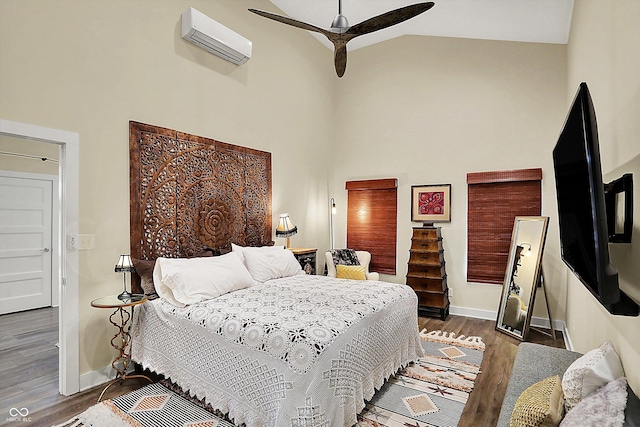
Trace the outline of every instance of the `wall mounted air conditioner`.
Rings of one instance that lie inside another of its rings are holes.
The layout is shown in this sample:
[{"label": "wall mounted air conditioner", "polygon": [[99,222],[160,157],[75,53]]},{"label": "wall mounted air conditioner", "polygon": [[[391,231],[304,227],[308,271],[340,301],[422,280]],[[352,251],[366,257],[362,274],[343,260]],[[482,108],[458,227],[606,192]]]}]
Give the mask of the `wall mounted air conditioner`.
[{"label": "wall mounted air conditioner", "polygon": [[250,59],[252,50],[252,42],[197,10],[192,7],[182,13],[181,32],[182,38],[191,43],[234,64],[239,65],[245,63]]}]

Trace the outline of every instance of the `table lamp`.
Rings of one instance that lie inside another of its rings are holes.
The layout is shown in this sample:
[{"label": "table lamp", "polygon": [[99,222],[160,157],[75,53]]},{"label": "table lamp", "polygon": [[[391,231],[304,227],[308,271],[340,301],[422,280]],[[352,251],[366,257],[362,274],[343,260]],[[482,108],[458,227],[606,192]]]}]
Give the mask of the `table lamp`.
[{"label": "table lamp", "polygon": [[290,237],[297,233],[297,228],[291,221],[287,212],[279,215],[279,223],[276,230],[276,237],[282,237],[286,238],[286,248],[290,248]]}]

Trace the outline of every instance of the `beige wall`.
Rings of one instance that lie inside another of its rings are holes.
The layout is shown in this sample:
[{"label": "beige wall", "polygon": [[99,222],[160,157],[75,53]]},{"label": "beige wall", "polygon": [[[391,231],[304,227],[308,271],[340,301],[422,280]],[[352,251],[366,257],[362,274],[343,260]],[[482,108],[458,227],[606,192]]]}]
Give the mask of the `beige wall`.
[{"label": "beige wall", "polygon": [[5,136],[0,136],[0,152],[20,154],[40,157],[38,159],[0,154],[0,170],[4,170],[43,174],[54,175],[58,175],[58,162],[46,161],[39,160],[42,158],[57,160],[59,156],[59,147],[53,144],[39,142]]},{"label": "beige wall", "polygon": [[[551,153],[565,116],[566,80],[566,46],[462,39],[406,36],[350,53],[347,75],[338,83],[338,132],[334,171],[330,187],[338,202],[336,241],[338,247],[345,244],[346,198],[344,184],[346,180],[391,177],[398,177],[398,213],[397,276],[384,276],[385,280],[403,283],[406,275],[412,227],[421,225],[410,223],[410,186],[423,184],[452,184],[451,223],[442,223],[448,285],[453,290],[452,306],[496,312],[502,286],[468,283],[466,279],[467,190],[466,174],[471,172],[535,168],[543,168],[543,215],[555,217],[556,205]],[[543,263],[546,278],[552,294],[551,304],[554,315],[562,320],[564,313],[564,291],[558,277],[560,266],[557,221],[552,220]],[[535,301],[540,315],[546,316],[543,297]]]},{"label": "beige wall", "polygon": [[[470,172],[537,167],[543,168],[543,214],[552,217],[543,264],[555,317],[568,320],[575,347],[583,352],[610,338],[622,354],[626,369],[638,359],[638,319],[612,318],[594,303],[560,260],[551,153],[578,81],[590,80],[602,133],[604,171],[612,171],[640,153],[638,141],[638,55],[638,2],[617,0],[602,10],[601,2],[577,0],[571,43],[567,46],[408,36],[351,52],[345,78],[334,77],[331,52],[306,33],[256,17],[246,11],[249,6],[278,12],[265,0],[172,1],[114,0],[110,2],[3,0],[0,5],[0,117],[80,133],[80,234],[95,234],[95,249],[80,253],[80,373],[101,369],[111,361],[108,342],[113,333],[104,312],[88,307],[91,299],[118,292],[122,278],[112,272],[118,254],[128,251],[128,120],[135,120],[273,152],[273,216],[286,210],[301,231],[291,239],[294,246],[318,247],[321,254],[328,246],[328,199],[335,196],[338,207],[335,231],[337,248],[344,245],[346,213],[345,180],[387,177],[398,177],[398,275],[382,277],[393,282],[404,282],[411,233],[410,212],[410,185],[452,183],[452,222],[442,224],[448,275],[455,306],[494,312],[499,300],[500,286],[466,283],[466,174]],[[238,68],[179,39],[180,13],[191,5],[254,41],[253,59]],[[638,389],[638,368],[631,368],[633,388]],[[543,298],[538,299],[536,315],[542,315]]]},{"label": "beige wall", "polygon": [[[169,0],[56,1],[2,0],[0,10],[0,118],[75,132],[80,134],[80,234],[95,234],[95,249],[79,252],[80,373],[86,373],[109,365],[112,355],[109,340],[114,332],[107,319],[110,312],[89,307],[92,299],[119,292],[123,278],[112,271],[118,255],[129,251],[128,122],[133,120],[175,129],[239,145],[270,151],[273,155],[273,203],[274,223],[279,212],[287,211],[301,231],[291,239],[295,245],[314,246],[328,240],[326,170],[331,155],[326,143],[333,139],[333,95],[335,83],[331,52],[303,31],[297,32],[249,13],[247,7],[276,10],[266,1],[206,0]],[[238,68],[180,39],[180,14],[191,5],[253,41],[253,58]]]},{"label": "beige wall", "polygon": [[[616,178],[627,172],[634,172],[635,196],[634,239],[631,247],[623,248],[618,244],[611,251],[630,251],[628,255],[636,268],[622,270],[625,274],[620,275],[622,289],[640,302],[640,204],[640,193],[638,189],[640,177],[640,75],[640,2],[633,0],[618,0],[606,2],[591,0],[575,0],[573,18],[568,49],[568,82],[567,105],[573,98],[580,82],[585,81],[589,87],[596,111],[603,168],[607,181]],[[621,355],[626,374],[634,391],[640,391],[640,317],[612,316],[600,305],[571,273],[567,272],[568,283],[567,322],[576,351],[584,352],[609,339]]]}]

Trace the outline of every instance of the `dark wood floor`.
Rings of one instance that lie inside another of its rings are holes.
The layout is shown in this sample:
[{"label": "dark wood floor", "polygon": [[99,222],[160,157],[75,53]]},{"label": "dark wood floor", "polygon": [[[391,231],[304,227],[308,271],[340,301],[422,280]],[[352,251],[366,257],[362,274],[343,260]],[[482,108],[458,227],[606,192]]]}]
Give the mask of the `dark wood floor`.
[{"label": "dark wood floor", "polygon": [[5,422],[11,408],[26,408],[31,412],[45,408],[54,401],[58,400],[58,349],[56,345],[58,340],[58,308],[46,308],[17,313],[8,314],[0,316],[0,424]]},{"label": "dark wood floor", "polygon": [[[469,336],[481,336],[485,344],[485,351],[481,367],[481,372],[478,376],[468,400],[458,427],[494,427],[498,419],[502,402],[510,376],[519,341],[495,330],[495,321],[483,320],[459,316],[449,316],[446,320],[419,318],[419,327],[429,330],[441,330]],[[528,341],[546,345],[564,348],[564,341],[561,333],[556,333],[560,339],[555,340],[535,330],[531,330],[528,337]]]},{"label": "dark wood floor", "polygon": [[[7,421],[10,408],[29,408],[30,427],[60,424],[94,404],[102,390],[103,386],[84,391],[68,397],[58,394],[58,353],[56,345],[58,337],[58,310],[50,308],[0,316],[0,425],[17,425]],[[480,374],[466,406],[459,426],[492,427],[496,424],[519,341],[494,330],[495,322],[451,315],[444,321],[434,318],[419,318],[419,327],[429,330],[441,330],[460,334],[481,336],[486,346]],[[121,384],[115,384],[107,390],[104,399],[114,398],[147,384],[147,380],[131,379]],[[559,347],[565,347],[562,339],[554,341],[539,332],[531,331],[528,341]]]}]

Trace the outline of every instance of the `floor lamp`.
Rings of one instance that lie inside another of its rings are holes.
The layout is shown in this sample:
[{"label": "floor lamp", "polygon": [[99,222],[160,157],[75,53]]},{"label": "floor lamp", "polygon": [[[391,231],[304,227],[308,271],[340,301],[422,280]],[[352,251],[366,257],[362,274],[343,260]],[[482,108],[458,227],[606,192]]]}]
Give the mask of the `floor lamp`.
[{"label": "floor lamp", "polygon": [[330,249],[334,250],[334,232],[333,221],[333,217],[336,213],[336,206],[334,198],[331,198],[330,202],[331,202],[330,226]]}]

